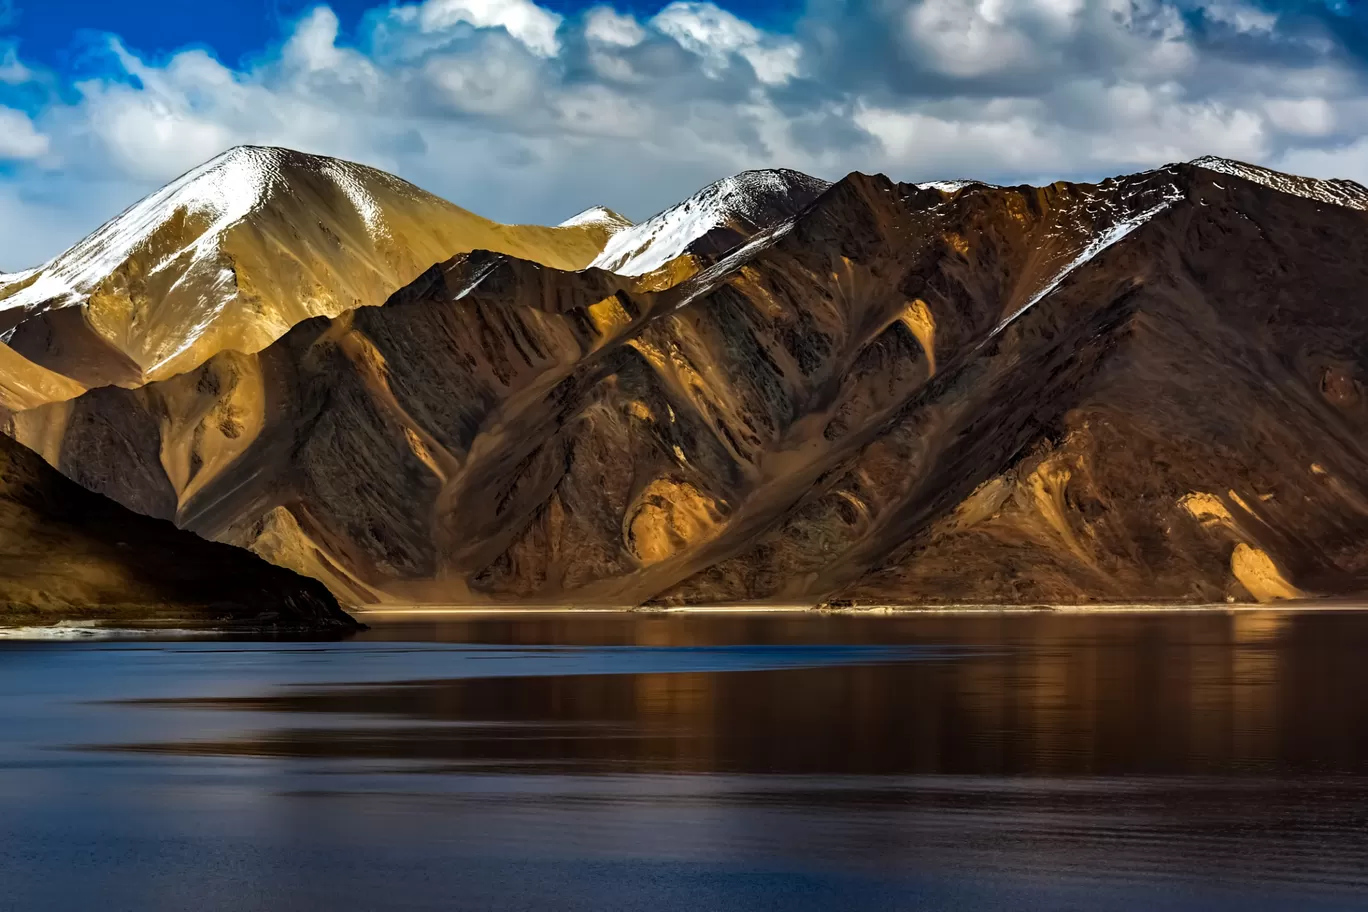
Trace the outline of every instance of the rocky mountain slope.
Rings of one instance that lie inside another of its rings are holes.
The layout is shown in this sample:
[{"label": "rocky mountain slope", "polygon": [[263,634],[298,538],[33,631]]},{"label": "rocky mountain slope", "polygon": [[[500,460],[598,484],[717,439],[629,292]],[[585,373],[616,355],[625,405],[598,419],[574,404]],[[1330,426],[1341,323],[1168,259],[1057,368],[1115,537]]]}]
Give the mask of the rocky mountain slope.
[{"label": "rocky mountain slope", "polygon": [[86,388],[107,385],[135,386],[192,369],[221,350],[256,352],[303,319],[378,303],[433,264],[460,252],[488,248],[567,270],[585,267],[626,222],[619,216],[582,218],[554,228],[503,225],[481,218],[386,173],[352,163],[275,148],[238,147],[191,172],[124,212],[67,252],[37,269],[0,278],[0,393],[0,405],[16,409],[69,398]]},{"label": "rocky mountain slope", "polygon": [[346,630],[355,626],[322,585],[271,565],[243,550],[204,540],[165,521],[142,516],[72,483],[18,443],[0,436],[0,624],[73,619],[160,620],[269,628]]},{"label": "rocky mountain slope", "polygon": [[590,265],[623,275],[640,276],[660,270],[681,256],[692,254],[711,256],[729,251],[757,233],[795,215],[829,188],[829,182],[787,169],[743,172],[713,183],[686,200],[637,225],[618,230]]},{"label": "rocky mountain slope", "polygon": [[1209,159],[1088,185],[1004,188],[966,182],[912,185],[854,173],[730,250],[699,251],[696,273],[672,286],[594,268],[572,273],[488,252],[458,256],[430,269],[383,305],[304,321],[257,354],[220,353],[193,371],[133,390],[105,389],[14,416],[14,432],[74,479],[127,505],[318,577],[346,600],[608,604],[844,600],[913,603],[1217,602],[1363,592],[1368,576],[1368,408],[1362,385],[1368,365],[1368,219],[1358,185],[1302,179]]}]

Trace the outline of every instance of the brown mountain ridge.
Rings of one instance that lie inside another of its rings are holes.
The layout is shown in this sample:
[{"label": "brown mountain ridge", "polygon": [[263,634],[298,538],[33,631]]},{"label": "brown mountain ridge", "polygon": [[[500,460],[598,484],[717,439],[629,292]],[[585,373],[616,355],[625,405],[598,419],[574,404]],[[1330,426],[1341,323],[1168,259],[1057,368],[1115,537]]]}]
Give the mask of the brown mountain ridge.
[{"label": "brown mountain ridge", "polygon": [[1087,184],[1056,183],[1045,188],[898,184],[880,176],[851,175],[730,251],[695,251],[690,269],[645,281],[592,268],[574,273],[486,251],[459,255],[432,268],[381,305],[303,321],[257,353],[221,351],[193,370],[134,389],[104,388],[14,415],[12,432],[77,481],[130,507],[317,577],[346,601],[603,604],[848,600],[895,604],[1245,601],[1362,593],[1368,561],[1368,468],[1363,381],[1368,338],[1368,219],[1357,184],[1305,180],[1216,159]]}]

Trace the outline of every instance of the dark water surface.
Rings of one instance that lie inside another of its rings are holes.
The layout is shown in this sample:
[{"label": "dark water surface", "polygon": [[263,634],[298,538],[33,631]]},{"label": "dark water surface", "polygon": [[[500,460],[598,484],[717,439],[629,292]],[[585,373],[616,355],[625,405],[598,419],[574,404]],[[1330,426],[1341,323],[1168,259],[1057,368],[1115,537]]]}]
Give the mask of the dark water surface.
[{"label": "dark water surface", "polygon": [[0,643],[0,910],[368,910],[372,909],[623,910],[883,909],[1274,910],[1368,909],[1368,613],[1306,614],[799,616],[468,615],[384,621],[356,639],[330,643],[150,642]]}]

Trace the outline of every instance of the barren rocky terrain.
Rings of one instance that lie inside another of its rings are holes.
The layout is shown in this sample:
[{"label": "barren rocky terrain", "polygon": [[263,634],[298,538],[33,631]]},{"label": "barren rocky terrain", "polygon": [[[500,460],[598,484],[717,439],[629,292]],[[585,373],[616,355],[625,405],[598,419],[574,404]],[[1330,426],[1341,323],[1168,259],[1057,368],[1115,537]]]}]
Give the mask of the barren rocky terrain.
[{"label": "barren rocky terrain", "polygon": [[129,507],[316,577],[347,602],[634,605],[774,601],[804,603],[1206,603],[1362,593],[1368,574],[1368,408],[1363,389],[1368,348],[1368,214],[1358,185],[1298,179],[1214,159],[1083,185],[904,184],[856,173],[827,188],[789,180],[811,197],[767,206],[729,243],[679,244],[676,256],[649,272],[572,271],[486,250],[459,254],[431,267],[384,302],[304,319],[261,350],[220,350],[190,370],[129,389],[109,386],[12,414],[11,431],[74,480]]}]

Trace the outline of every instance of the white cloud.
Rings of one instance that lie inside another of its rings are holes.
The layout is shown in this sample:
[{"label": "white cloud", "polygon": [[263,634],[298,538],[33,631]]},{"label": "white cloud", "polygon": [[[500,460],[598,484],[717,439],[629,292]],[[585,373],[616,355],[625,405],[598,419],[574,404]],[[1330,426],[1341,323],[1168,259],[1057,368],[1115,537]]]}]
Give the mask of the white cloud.
[{"label": "white cloud", "polygon": [[996,74],[1073,76],[1100,68],[1118,77],[1174,75],[1192,63],[1192,39],[1180,8],[1163,0],[922,0],[894,5],[902,12],[888,22],[891,33],[901,36],[904,47],[933,72],[957,79],[974,79]]},{"label": "white cloud", "polygon": [[0,159],[36,159],[48,153],[50,146],[49,137],[38,132],[29,116],[23,112],[5,107],[0,107]]},{"label": "white cloud", "polygon": [[1028,113],[1012,116],[989,116],[983,120],[950,119],[919,111],[902,111],[869,107],[858,110],[854,118],[857,124],[877,138],[891,159],[917,162],[918,178],[930,179],[975,177],[993,167],[1001,167],[1005,156],[1009,165],[1027,169],[1052,157],[1063,157],[1063,149],[1043,131]]},{"label": "white cloud", "polygon": [[1235,2],[1208,2],[1203,7],[1203,11],[1207,18],[1230,27],[1239,32],[1254,32],[1271,33],[1279,20],[1277,15],[1255,7]]},{"label": "white cloud", "polygon": [[326,74],[333,82],[348,85],[364,91],[372,91],[384,80],[372,62],[356,50],[338,46],[340,23],[335,12],[323,5],[313,10],[300,21],[282,49],[282,64],[301,73],[313,75]]},{"label": "white cloud", "polygon": [[591,41],[621,47],[634,47],[646,39],[647,33],[632,15],[618,14],[612,7],[594,7],[586,14],[584,28],[585,37]]},{"label": "white cloud", "polygon": [[1312,137],[1327,136],[1333,131],[1335,123],[1335,113],[1332,105],[1323,98],[1275,98],[1264,102],[1264,109],[1271,124],[1276,128],[1290,134]]},{"label": "white cloud", "polygon": [[188,51],[174,57],[164,69],[148,66],[116,42],[111,48],[129,75],[136,77],[139,83],[88,81],[77,85],[83,97],[80,107],[64,112],[65,127],[72,132],[84,129],[123,172],[136,179],[156,180],[176,176],[223,150],[239,137],[231,122],[268,113],[251,101],[253,87],[240,82],[237,75],[200,50]]},{"label": "white cloud", "polygon": [[[25,100],[0,109],[0,153],[9,163],[0,183],[0,211],[64,231],[88,230],[134,199],[235,143],[277,144],[359,160],[400,174],[481,214],[502,220],[553,223],[592,204],[606,204],[636,218],[650,215],[714,178],[749,167],[788,166],[834,178],[852,170],[885,171],[902,180],[966,175],[996,182],[1105,176],[1210,153],[1368,179],[1368,104],[1363,75],[1328,29],[1289,32],[1276,17],[1236,0],[1070,0],[871,0],[865,3],[815,3],[791,30],[767,29],[711,2],[675,1],[646,21],[603,4],[567,18],[530,0],[429,0],[388,7],[377,0],[357,35],[344,35],[335,11],[320,5],[296,22],[276,51],[250,55],[251,65],[229,66],[196,49],[150,63],[111,38],[106,72],[73,84],[22,59],[0,41],[0,88]],[[0,232],[0,268],[21,268],[54,234]]]},{"label": "white cloud", "polygon": [[428,0],[417,7],[401,7],[395,10],[396,14],[405,19],[414,18],[424,33],[445,31],[459,24],[465,24],[481,29],[502,28],[535,53],[547,57],[557,55],[560,46],[556,35],[563,17],[539,6],[531,0]]},{"label": "white cloud", "polygon": [[919,52],[935,63],[941,72],[958,77],[971,77],[1017,65],[1029,58],[1033,51],[1032,42],[1005,21],[1005,11],[1000,0],[927,0],[908,8],[903,23],[908,42]]},{"label": "white cloud", "polygon": [[659,12],[651,21],[652,25],[690,51],[703,57],[715,67],[725,63],[729,55],[738,55],[747,61],[763,83],[774,85],[786,83],[798,75],[801,50],[795,42],[767,36],[756,27],[712,3],[678,0]]},{"label": "white cloud", "polygon": [[654,115],[648,107],[622,96],[603,86],[591,85],[570,89],[560,95],[557,107],[557,122],[566,131],[593,137],[625,139],[638,139],[649,136],[651,130],[658,128]]},{"label": "white cloud", "polygon": [[527,112],[539,101],[541,86],[536,63],[515,49],[504,47],[496,40],[485,43],[477,52],[428,58],[423,72],[451,109],[467,113],[500,116],[517,111]]}]

